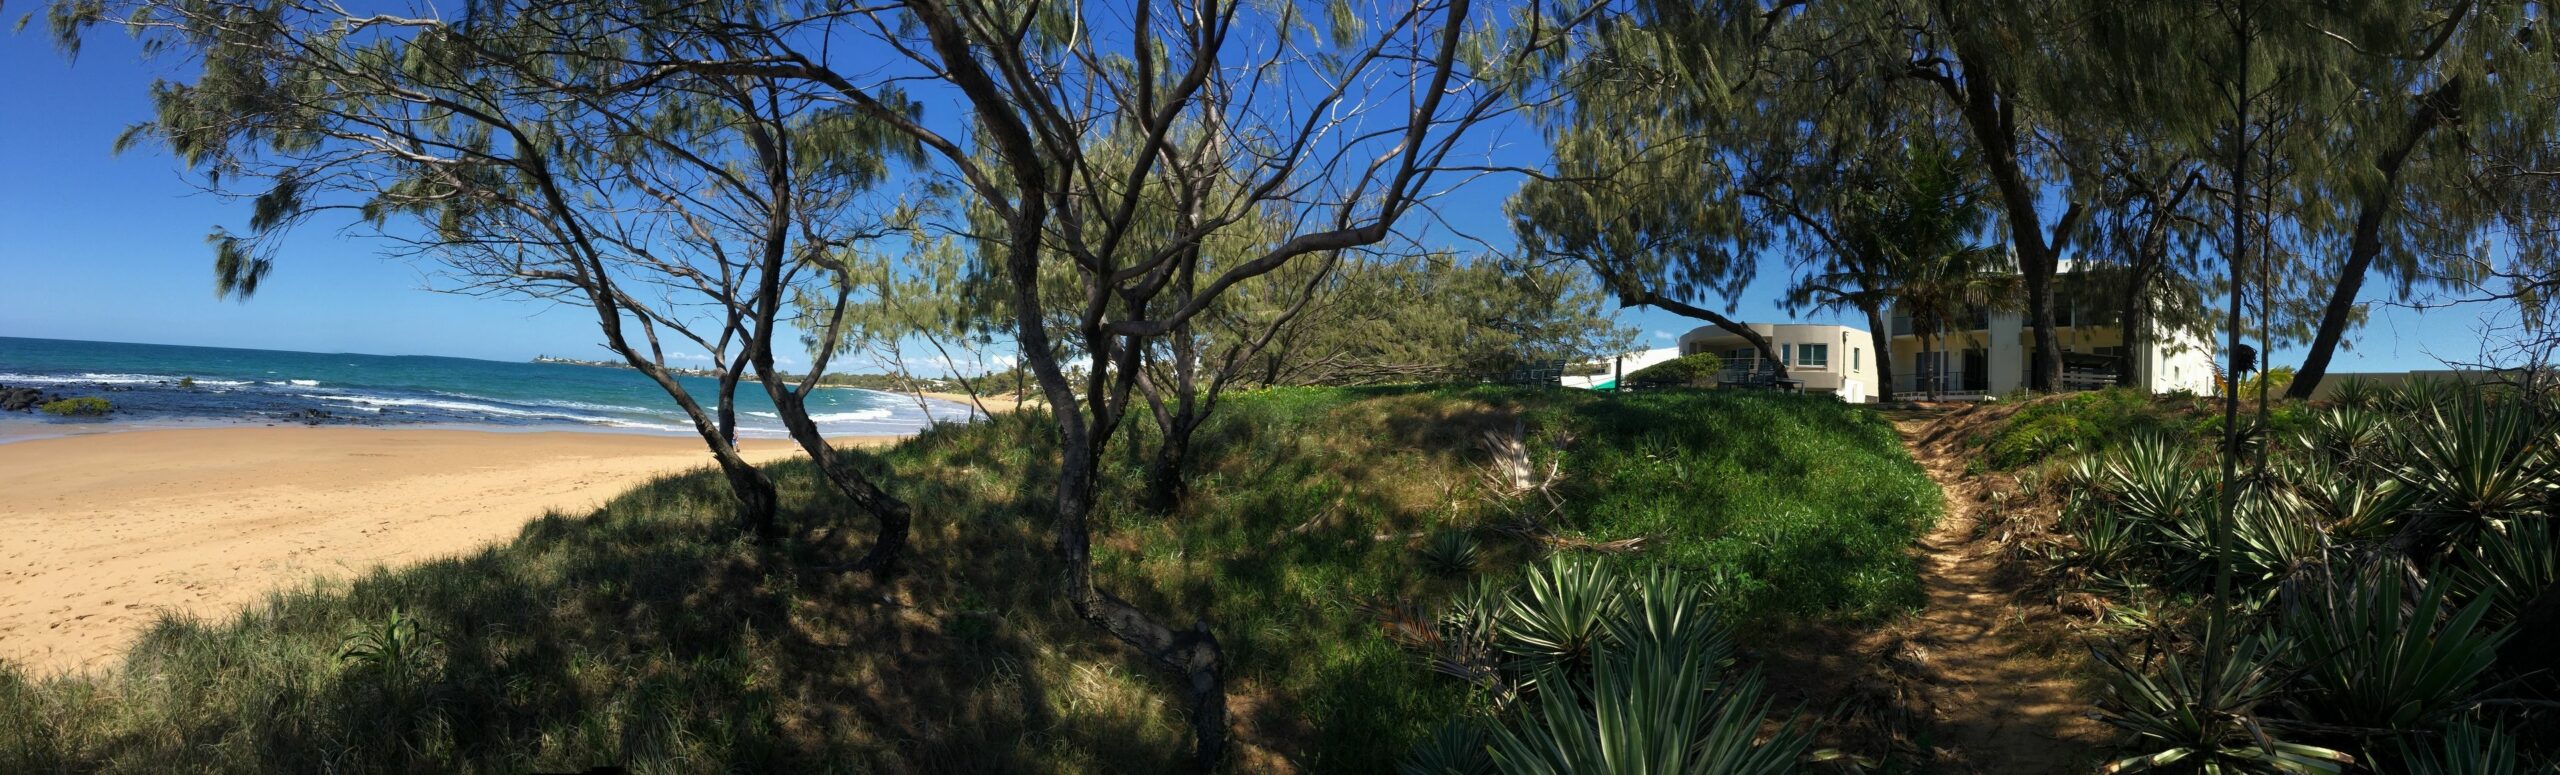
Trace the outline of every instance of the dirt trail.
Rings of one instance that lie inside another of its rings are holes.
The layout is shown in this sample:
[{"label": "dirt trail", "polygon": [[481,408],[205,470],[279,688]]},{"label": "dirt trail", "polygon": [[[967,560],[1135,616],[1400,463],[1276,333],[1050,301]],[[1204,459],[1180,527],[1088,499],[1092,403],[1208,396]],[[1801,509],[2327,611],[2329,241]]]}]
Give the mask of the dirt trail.
[{"label": "dirt trail", "polygon": [[2108,737],[2104,727],[2087,717],[2091,700],[2072,673],[2072,659],[2052,655],[2051,607],[2023,604],[2000,580],[1998,554],[1976,531],[1975,508],[1983,507],[1965,476],[1962,450],[1923,437],[1934,412],[1898,415],[1893,420],[1917,460],[1947,494],[1945,519],[1919,543],[1922,582],[1929,598],[1923,612],[1881,634],[1892,641],[1880,645],[1890,669],[1915,683],[1913,715],[1926,720],[1932,772],[2052,773],[2089,771],[2097,760],[2096,747]]}]

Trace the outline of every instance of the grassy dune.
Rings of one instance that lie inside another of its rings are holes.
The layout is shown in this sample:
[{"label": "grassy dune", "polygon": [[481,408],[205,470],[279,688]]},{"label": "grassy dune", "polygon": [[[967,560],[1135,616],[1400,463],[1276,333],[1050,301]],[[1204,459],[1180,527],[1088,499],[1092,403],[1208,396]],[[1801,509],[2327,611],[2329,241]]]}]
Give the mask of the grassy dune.
[{"label": "grassy dune", "polygon": [[[1016,414],[978,425],[942,428],[865,458],[918,508],[913,572],[892,589],[809,569],[845,559],[862,532],[804,465],[773,466],[797,535],[763,548],[734,538],[717,475],[705,472],[655,481],[587,515],[547,515],[510,542],[474,555],[283,592],[227,621],[162,621],[117,672],[43,680],[0,667],[0,771],[528,771],[623,765],[635,771],[1161,771],[1179,768],[1188,745],[1171,686],[1055,602],[1045,521],[1051,441],[1041,418]],[[1936,515],[1936,494],[1877,418],[1825,398],[1710,392],[1607,397],[1572,391],[1288,389],[1236,396],[1201,434],[1194,496],[1177,515],[1134,512],[1139,456],[1115,454],[1096,544],[1107,587],[1176,622],[1207,621],[1229,651],[1241,770],[1378,771],[1448,718],[1481,710],[1481,699],[1384,635],[1376,610],[1430,608],[1478,576],[1511,576],[1547,546],[1489,527],[1531,515],[1568,543],[1644,538],[1644,550],[1613,561],[1703,572],[1740,620],[1871,620],[1914,605],[1919,591],[1904,548]],[[1539,468],[1555,462],[1562,509],[1490,497],[1481,482],[1480,432],[1525,427]],[[1417,558],[1426,535],[1463,530],[1482,551],[1473,573],[1433,574]]]}]

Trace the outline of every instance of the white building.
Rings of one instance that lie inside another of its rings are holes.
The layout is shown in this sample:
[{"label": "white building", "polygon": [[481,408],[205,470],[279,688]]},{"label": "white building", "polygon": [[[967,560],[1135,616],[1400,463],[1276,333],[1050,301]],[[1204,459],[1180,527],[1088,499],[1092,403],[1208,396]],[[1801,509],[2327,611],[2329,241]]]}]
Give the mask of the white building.
[{"label": "white building", "polygon": [[[1929,378],[1938,380],[1938,395],[1943,398],[1974,398],[2007,394],[2029,385],[2035,335],[2022,313],[1973,311],[1944,331],[1926,354],[1907,314],[1891,313],[1892,397],[1905,400],[1926,396]],[[2118,369],[2133,368],[2135,382],[2156,393],[2185,390],[2201,395],[2211,394],[2215,386],[2211,347],[2194,331],[2172,329],[2155,323],[2136,352],[2126,352],[2123,333],[2112,311],[2081,309],[2057,297],[2056,334],[2064,352],[2063,390],[2096,389],[2115,385]]]},{"label": "white building", "polygon": [[[1840,325],[1751,323],[1744,325],[1769,341],[1791,379],[1801,381],[1804,392],[1831,394],[1854,404],[1877,400],[1879,383],[1869,331]],[[1701,326],[1679,337],[1679,354],[1714,353],[1723,360],[1723,381],[1736,381],[1760,368],[1760,351],[1742,336],[1714,326]]]}]

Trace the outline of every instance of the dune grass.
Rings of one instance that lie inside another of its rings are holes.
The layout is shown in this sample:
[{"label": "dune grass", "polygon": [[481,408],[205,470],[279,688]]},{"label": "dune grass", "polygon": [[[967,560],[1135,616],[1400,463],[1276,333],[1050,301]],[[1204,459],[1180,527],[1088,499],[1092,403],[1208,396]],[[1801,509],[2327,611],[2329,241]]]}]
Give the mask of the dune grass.
[{"label": "dune grass", "polygon": [[[0,771],[572,771],[613,764],[635,771],[1166,771],[1181,768],[1188,743],[1171,686],[1056,603],[1045,519],[1052,438],[1042,417],[1012,414],[972,426],[944,426],[887,451],[854,452],[918,508],[913,571],[892,588],[810,569],[846,559],[863,532],[803,464],[773,465],[795,533],[767,547],[736,539],[717,475],[703,471],[641,486],[591,514],[544,516],[510,542],[472,555],[295,588],[223,620],[164,619],[114,672],[41,679],[0,665]],[[1674,565],[1710,575],[1724,604],[1748,621],[1807,616],[1864,621],[1913,605],[1918,588],[1903,547],[1935,516],[1935,493],[1872,414],[1822,398],[1709,391],[1613,397],[1572,391],[1448,388],[1367,390],[1289,389],[1237,395],[1201,433],[1193,497],[1172,516],[1136,512],[1139,455],[1112,454],[1095,542],[1107,587],[1178,624],[1208,622],[1228,650],[1240,770],[1378,771],[1478,698],[1382,633],[1380,608],[1431,606],[1470,582],[1466,574],[1436,575],[1416,559],[1428,536],[1464,531],[1483,549],[1473,575],[1513,575],[1545,545],[1490,528],[1544,508],[1490,498],[1481,484],[1479,434],[1525,426],[1537,461],[1560,461],[1563,512],[1535,514],[1552,533],[1601,541],[1644,537],[1646,550],[1614,561]]]}]

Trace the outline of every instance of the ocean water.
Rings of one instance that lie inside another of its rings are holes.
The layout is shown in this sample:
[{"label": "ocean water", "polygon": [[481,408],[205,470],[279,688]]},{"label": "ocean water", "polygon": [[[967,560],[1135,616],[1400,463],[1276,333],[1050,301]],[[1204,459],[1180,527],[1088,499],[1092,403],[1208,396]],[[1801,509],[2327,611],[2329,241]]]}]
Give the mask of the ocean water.
[{"label": "ocean water", "polygon": [[[692,425],[671,397],[638,371],[605,367],[436,357],[341,354],[0,337],[0,386],[35,388],[68,396],[94,395],[110,400],[118,409],[108,424],[165,425],[301,423],[376,425],[457,425],[528,429],[541,428],[693,434]],[[817,388],[808,399],[809,412],[826,433],[848,435],[904,434],[937,422],[972,420],[972,407],[965,404],[850,388]],[[739,385],[739,434],[754,437],[786,436],[761,388],[749,378]],[[716,388],[715,379],[684,377],[679,382],[710,411]],[[54,420],[40,414],[0,413],[0,422],[86,423],[91,420]]]}]

